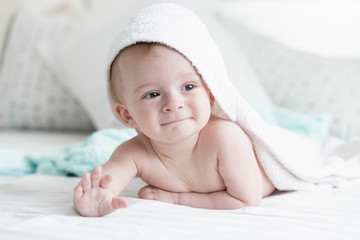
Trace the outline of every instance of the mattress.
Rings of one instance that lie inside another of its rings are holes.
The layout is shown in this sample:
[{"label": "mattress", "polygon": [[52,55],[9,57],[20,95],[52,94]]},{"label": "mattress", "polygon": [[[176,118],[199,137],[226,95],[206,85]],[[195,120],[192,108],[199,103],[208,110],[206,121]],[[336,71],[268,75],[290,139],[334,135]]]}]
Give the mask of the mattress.
[{"label": "mattress", "polygon": [[[277,192],[263,200],[262,205],[258,207],[250,207],[234,210],[210,210],[193,208],[137,198],[137,192],[145,183],[136,177],[121,194],[129,203],[128,208],[118,210],[106,216],[98,218],[89,218],[78,216],[73,208],[72,199],[73,188],[79,181],[79,177],[72,177],[32,174],[19,177],[0,176],[0,239],[156,239],[295,239],[346,239],[360,239],[360,181],[356,180],[344,183],[338,188],[324,187],[320,189],[312,190],[288,192]],[[45,151],[57,148],[66,144],[84,139],[86,134],[43,133],[31,132],[24,133],[18,132],[0,133],[0,146],[15,149],[26,149],[34,151]]]}]

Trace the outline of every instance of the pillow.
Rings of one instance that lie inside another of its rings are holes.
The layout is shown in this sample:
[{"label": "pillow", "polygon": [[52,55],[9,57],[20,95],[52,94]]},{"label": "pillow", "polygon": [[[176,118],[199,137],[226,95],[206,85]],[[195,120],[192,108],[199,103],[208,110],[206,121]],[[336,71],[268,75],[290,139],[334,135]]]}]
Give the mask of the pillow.
[{"label": "pillow", "polygon": [[55,39],[62,40],[77,29],[77,24],[70,18],[58,16],[51,17],[35,16],[20,12],[16,16],[12,24],[7,41],[7,45],[3,57],[2,65],[0,71],[0,128],[10,128],[17,129],[21,128],[44,129],[81,130],[89,130],[93,129],[92,123],[80,104],[58,81],[53,73],[44,64],[37,53],[37,44],[44,39]]},{"label": "pillow", "polygon": [[[119,6],[114,13],[117,17],[108,19],[87,28],[77,37],[62,46],[50,44],[44,44],[41,50],[41,55],[48,62],[52,62],[52,67],[57,73],[58,78],[62,81],[75,96],[77,96],[89,114],[97,129],[116,127],[122,127],[120,121],[115,118],[108,100],[106,85],[106,59],[112,41],[139,8],[158,1],[118,1]],[[229,75],[244,96],[250,101],[263,105],[272,104],[265,91],[258,82],[254,73],[232,36],[222,28],[216,20],[213,14],[215,7],[215,1],[209,1],[205,0],[199,1],[183,1],[173,1],[191,8],[198,13],[208,27],[210,32],[222,51],[229,70]]]},{"label": "pillow", "polygon": [[0,57],[2,56],[2,52],[4,47],[5,41],[6,36],[8,31],[11,20],[16,11],[17,7],[17,1],[11,0],[4,0],[0,1]]},{"label": "pillow", "polygon": [[317,114],[326,113],[330,115],[333,120],[330,129],[330,134],[344,138],[348,138],[360,135],[360,60],[348,59],[329,58],[306,52],[292,49],[285,46],[279,42],[257,33],[243,24],[237,19],[228,18],[222,15],[224,24],[236,34],[238,41],[242,46],[243,50],[254,68],[259,79],[265,87],[274,103],[287,108],[309,114]]}]

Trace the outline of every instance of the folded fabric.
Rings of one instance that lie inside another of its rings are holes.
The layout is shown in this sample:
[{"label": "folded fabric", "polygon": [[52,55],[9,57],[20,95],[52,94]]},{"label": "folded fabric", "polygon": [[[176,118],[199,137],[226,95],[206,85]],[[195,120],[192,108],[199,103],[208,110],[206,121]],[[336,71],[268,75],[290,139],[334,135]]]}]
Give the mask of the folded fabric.
[{"label": "folded fabric", "polygon": [[123,142],[133,137],[137,134],[135,130],[127,128],[128,129],[108,129],[96,131],[83,141],[78,143],[72,144],[66,147],[52,153],[27,154],[26,153],[13,150],[8,150],[0,149],[0,175],[15,176],[19,176],[32,173],[55,175],[81,176],[83,173],[92,171],[95,167],[104,163],[108,160],[115,148]]},{"label": "folded fabric", "polygon": [[[357,171],[339,171],[331,165],[321,153],[321,144],[306,137],[266,123],[259,115],[244,99],[228,78],[223,59],[218,49],[200,18],[191,11],[181,6],[169,3],[160,3],[143,8],[137,13],[125,29],[116,38],[110,50],[108,61],[108,71],[117,54],[126,47],[139,42],[158,42],[175,49],[182,54],[190,61],[200,74],[212,93],[216,101],[215,110],[217,115],[234,121],[245,131],[252,141],[258,160],[273,184],[280,190],[295,190],[314,187],[319,184],[325,183],[335,185],[336,181],[326,181],[327,177],[332,176],[342,179],[360,177],[360,166]],[[350,167],[344,159],[341,163],[343,169]]]}]

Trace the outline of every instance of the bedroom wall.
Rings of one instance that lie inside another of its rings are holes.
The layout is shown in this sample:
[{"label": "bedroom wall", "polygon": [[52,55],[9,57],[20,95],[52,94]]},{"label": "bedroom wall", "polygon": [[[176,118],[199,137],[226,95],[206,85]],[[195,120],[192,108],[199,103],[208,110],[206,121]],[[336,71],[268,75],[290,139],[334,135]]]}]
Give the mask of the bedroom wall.
[{"label": "bedroom wall", "polygon": [[226,8],[227,13],[237,18],[260,33],[276,39],[292,48],[311,52],[331,57],[360,58],[360,17],[360,1],[356,0],[227,0],[228,4]]}]

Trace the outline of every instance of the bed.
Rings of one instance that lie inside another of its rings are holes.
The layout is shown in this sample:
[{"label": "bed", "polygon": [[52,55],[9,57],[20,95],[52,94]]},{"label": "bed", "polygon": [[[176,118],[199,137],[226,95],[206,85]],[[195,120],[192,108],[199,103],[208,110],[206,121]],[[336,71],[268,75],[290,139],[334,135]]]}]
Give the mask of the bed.
[{"label": "bed", "polygon": [[[79,181],[82,173],[105,161],[116,144],[136,134],[123,127],[115,118],[108,106],[105,85],[95,79],[104,78],[104,67],[107,50],[115,33],[131,16],[136,9],[146,5],[150,1],[109,1],[106,5],[100,1],[39,1],[30,4],[26,1],[4,1],[1,8],[0,39],[1,46],[0,91],[0,239],[266,239],[360,239],[360,179],[345,180],[335,188],[325,185],[318,189],[286,192],[277,191],[263,200],[261,206],[226,211],[199,209],[147,200],[137,199],[137,191],[146,184],[136,177],[121,194],[129,203],[129,207],[100,218],[87,218],[79,216],[73,209],[72,199],[73,189]],[[288,18],[287,25],[281,25],[280,29],[293,33],[296,39],[308,33],[311,23],[301,30],[294,16],[306,13],[316,17],[322,1],[314,1],[313,12],[309,14],[309,3],[276,1],[203,1],[177,1],[195,10],[205,21],[224,55],[230,77],[243,95],[266,121],[306,136],[320,143],[359,143],[360,129],[360,104],[347,104],[360,102],[360,52],[358,46],[349,42],[336,49],[331,44],[338,43],[341,36],[335,40],[326,31],[317,38],[319,44],[296,41],[278,31],[282,16]],[[325,14],[344,14],[350,20],[345,22],[348,32],[341,26],[336,26],[344,38],[360,39],[359,29],[349,23],[357,23],[359,4],[354,1],[333,1]],[[343,148],[342,154],[351,154],[360,160],[360,148]],[[78,155],[90,153],[92,157],[79,159]],[[74,153],[76,158],[66,158]],[[295,3],[297,11],[292,12]],[[332,98],[336,90],[337,98]],[[320,21],[317,26],[324,27]],[[113,138],[115,130],[117,138]]]},{"label": "bed", "polygon": [[85,218],[77,216],[72,206],[72,189],[80,179],[60,176],[30,175],[19,178],[1,177],[1,200],[0,235],[2,239],[133,239],[299,239],[359,239],[359,217],[360,213],[358,204],[360,200],[359,182],[346,188],[336,189],[327,189],[312,191],[277,193],[263,200],[262,206],[229,211],[214,211],[177,206],[159,202],[136,199],[136,190],[142,186],[141,181],[134,180],[122,194],[127,197],[130,204],[128,208],[119,210],[102,218]]}]

